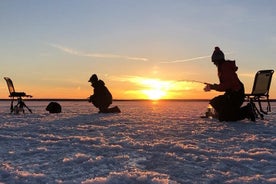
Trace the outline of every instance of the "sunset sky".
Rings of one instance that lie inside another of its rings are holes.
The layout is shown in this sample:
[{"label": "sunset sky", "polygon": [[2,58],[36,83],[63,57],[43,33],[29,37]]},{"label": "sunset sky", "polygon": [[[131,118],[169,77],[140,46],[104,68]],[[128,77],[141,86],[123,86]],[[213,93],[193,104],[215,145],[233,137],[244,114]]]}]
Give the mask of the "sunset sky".
[{"label": "sunset sky", "polygon": [[[276,51],[276,1],[271,0],[150,0],[0,0],[0,64],[0,98],[8,98],[8,91],[3,77],[10,77],[13,81],[17,91],[23,91],[34,96],[34,98],[86,98],[93,92],[88,80],[94,72],[103,80],[112,93],[114,99],[208,99],[220,94],[216,92],[203,92],[204,85],[195,81],[218,83],[216,67],[212,64],[210,57],[215,46],[219,46],[223,51],[227,59],[235,60],[239,68],[238,75],[245,85],[246,92],[250,92],[253,85],[254,75],[258,70],[267,69],[275,69]],[[276,98],[276,83],[274,74],[270,94],[270,98]]]}]

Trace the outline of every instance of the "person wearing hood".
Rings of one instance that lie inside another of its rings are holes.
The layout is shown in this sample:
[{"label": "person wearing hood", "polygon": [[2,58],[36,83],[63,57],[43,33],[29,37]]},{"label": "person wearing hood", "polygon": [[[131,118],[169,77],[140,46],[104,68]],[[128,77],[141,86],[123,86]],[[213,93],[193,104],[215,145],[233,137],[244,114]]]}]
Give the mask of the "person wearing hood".
[{"label": "person wearing hood", "polygon": [[241,120],[248,117],[251,121],[255,121],[255,116],[252,108],[250,104],[248,104],[244,107],[241,107],[244,101],[244,85],[240,80],[237,74],[238,67],[236,65],[235,60],[225,60],[224,54],[219,47],[215,47],[215,49],[212,55],[211,59],[214,64],[217,68],[217,72],[219,80],[219,84],[206,84],[204,90],[206,91],[215,90],[221,92],[225,92],[225,93],[214,98],[210,101],[210,105],[215,109],[217,117],[220,121],[234,121]]},{"label": "person wearing hood", "polygon": [[112,108],[109,108],[109,107],[112,103],[112,95],[108,89],[105,85],[104,81],[98,79],[97,75],[95,74],[93,74],[90,78],[88,82],[91,82],[91,85],[94,89],[94,93],[89,98],[89,102],[90,102],[96,107],[100,110],[99,113],[103,113],[118,112],[120,111],[118,107],[116,106]]}]

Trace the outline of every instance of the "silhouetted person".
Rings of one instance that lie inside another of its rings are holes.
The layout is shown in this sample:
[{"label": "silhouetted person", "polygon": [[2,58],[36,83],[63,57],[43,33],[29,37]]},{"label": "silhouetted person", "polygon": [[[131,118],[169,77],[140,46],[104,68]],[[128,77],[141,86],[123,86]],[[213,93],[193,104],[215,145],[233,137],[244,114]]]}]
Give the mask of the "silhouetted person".
[{"label": "silhouetted person", "polygon": [[61,111],[62,109],[60,104],[56,102],[50,102],[46,108],[47,111],[49,111],[49,113],[61,113]]},{"label": "silhouetted person", "polygon": [[214,98],[210,101],[211,106],[214,108],[217,114],[219,121],[235,121],[240,120],[246,118],[250,119],[255,122],[255,116],[252,108],[250,104],[244,107],[240,108],[244,101],[244,84],[240,81],[236,72],[239,69],[236,65],[234,60],[225,60],[224,53],[216,46],[211,58],[212,62],[216,65],[218,73],[219,84],[206,84],[205,91],[216,90],[216,91],[225,92],[223,95],[218,96]]},{"label": "silhouetted person", "polygon": [[103,81],[98,79],[97,75],[95,74],[93,74],[90,78],[88,82],[91,82],[91,85],[94,89],[94,94],[90,96],[89,101],[89,102],[93,102],[91,103],[100,110],[99,113],[107,113],[120,112],[119,108],[116,106],[112,108],[109,108],[109,107],[112,103],[112,96],[110,92]]}]

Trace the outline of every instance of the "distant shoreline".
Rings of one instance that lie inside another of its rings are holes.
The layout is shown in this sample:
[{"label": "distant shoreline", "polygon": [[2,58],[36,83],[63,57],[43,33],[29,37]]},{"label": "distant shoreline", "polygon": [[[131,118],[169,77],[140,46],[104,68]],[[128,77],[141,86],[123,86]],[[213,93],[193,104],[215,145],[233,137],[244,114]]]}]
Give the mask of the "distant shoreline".
[{"label": "distant shoreline", "polygon": [[[158,100],[142,99],[113,99],[113,101],[208,101],[211,99],[162,99]],[[24,101],[88,101],[88,99],[73,99],[67,98],[69,99],[59,98],[40,98],[42,99],[38,98],[25,98]],[[0,99],[0,101],[10,101],[10,99]],[[15,100],[16,102],[16,99]]]},{"label": "distant shoreline", "polygon": [[[178,102],[176,101],[190,102],[188,101],[195,102],[203,102],[210,101],[210,99],[162,99],[158,100],[142,99],[115,99],[112,101],[174,101]],[[67,98],[69,99],[59,98],[34,98],[32,99],[26,98],[25,101],[88,101],[88,99],[73,99]],[[10,99],[0,99],[0,101],[10,101]],[[270,102],[276,102],[276,99],[270,99]],[[265,101],[267,100],[262,100]]]}]

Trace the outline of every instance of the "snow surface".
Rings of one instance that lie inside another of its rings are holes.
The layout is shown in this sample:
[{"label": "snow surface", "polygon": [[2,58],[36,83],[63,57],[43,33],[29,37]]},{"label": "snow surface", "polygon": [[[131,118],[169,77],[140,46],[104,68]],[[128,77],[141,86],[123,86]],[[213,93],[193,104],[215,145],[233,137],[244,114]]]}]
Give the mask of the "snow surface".
[{"label": "snow surface", "polygon": [[198,118],[207,109],[207,102],[164,101],[156,102],[115,101],[113,105],[118,105],[123,112],[119,114],[98,114],[96,109],[87,102],[81,101],[64,101],[60,102],[64,111],[60,114],[49,114],[45,109],[49,102],[43,102],[27,101],[27,105],[33,110],[34,114],[9,115],[9,102],[3,100],[0,104],[0,183],[58,183],[137,184],[143,184],[152,183],[156,184],[201,183],[276,183],[276,130],[275,126],[276,116],[276,103],[272,103],[272,112],[262,120],[258,119],[255,123],[245,120],[238,122],[219,122],[215,120]]}]

